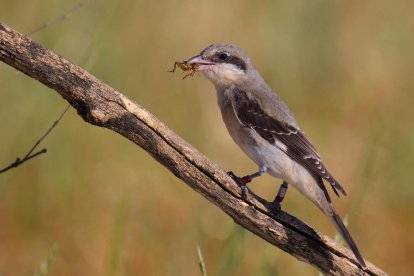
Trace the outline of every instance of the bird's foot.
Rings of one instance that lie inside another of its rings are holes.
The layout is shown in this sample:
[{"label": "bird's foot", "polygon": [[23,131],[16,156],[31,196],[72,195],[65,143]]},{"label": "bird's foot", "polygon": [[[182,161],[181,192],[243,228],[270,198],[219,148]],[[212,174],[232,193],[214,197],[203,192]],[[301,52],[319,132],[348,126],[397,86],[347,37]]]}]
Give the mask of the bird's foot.
[{"label": "bird's foot", "polygon": [[249,193],[249,190],[246,184],[252,181],[252,178],[248,175],[243,177],[239,177],[235,175],[232,171],[230,171],[227,173],[241,188],[241,196],[243,200],[247,200],[246,199]]},{"label": "bird's foot", "polygon": [[269,205],[269,209],[274,212],[277,212],[281,210],[281,206],[280,202],[274,201],[272,202],[270,202]]},{"label": "bird's foot", "polygon": [[283,181],[274,200],[270,204],[270,208],[273,210],[280,211],[281,209],[281,203],[283,200],[286,194],[288,187],[288,183],[285,181]]}]

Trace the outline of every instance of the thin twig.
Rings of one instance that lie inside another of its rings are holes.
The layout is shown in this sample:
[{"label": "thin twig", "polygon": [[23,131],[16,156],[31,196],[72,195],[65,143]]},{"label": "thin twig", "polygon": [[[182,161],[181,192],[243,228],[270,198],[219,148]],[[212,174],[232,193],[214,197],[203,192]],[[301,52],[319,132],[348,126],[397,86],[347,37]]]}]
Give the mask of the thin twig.
[{"label": "thin twig", "polygon": [[54,121],[52,125],[32,147],[28,152],[23,159],[18,158],[12,163],[6,167],[0,170],[0,174],[5,172],[9,170],[10,169],[15,168],[19,166],[25,162],[39,155],[47,152],[46,148],[41,149],[41,150],[34,153],[33,152],[37,147],[49,134],[57,125],[66,113],[69,108],[70,108],[70,103],[61,114],[56,121]]},{"label": "thin twig", "polygon": [[52,130],[52,129],[56,127],[56,126],[60,121],[66,113],[69,108],[70,108],[70,103],[61,114],[56,121],[54,121],[50,128],[46,131],[43,135],[34,145],[29,151],[23,159],[26,159],[34,150],[48,135]]},{"label": "thin twig", "polygon": [[69,16],[78,11],[83,7],[94,2],[96,0],[90,0],[88,1],[82,1],[78,3],[69,10],[64,14],[58,17],[52,19],[44,23],[26,34],[28,36],[40,31],[46,28],[54,25],[68,18]]}]

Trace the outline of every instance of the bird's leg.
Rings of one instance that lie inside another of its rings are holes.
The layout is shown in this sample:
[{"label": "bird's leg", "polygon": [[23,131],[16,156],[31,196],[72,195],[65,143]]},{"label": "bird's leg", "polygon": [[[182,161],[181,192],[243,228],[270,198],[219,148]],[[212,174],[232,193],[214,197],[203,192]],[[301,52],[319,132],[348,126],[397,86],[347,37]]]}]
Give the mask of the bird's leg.
[{"label": "bird's leg", "polygon": [[288,183],[285,181],[283,181],[273,202],[272,203],[273,208],[274,208],[278,210],[282,209],[280,204],[283,200],[285,196],[288,189]]},{"label": "bird's leg", "polygon": [[252,174],[241,177],[236,176],[232,171],[228,172],[228,175],[241,187],[242,191],[242,198],[245,200],[249,192],[247,186],[247,184],[251,182],[253,179],[262,175],[266,172],[267,168],[264,166],[260,166],[258,171]]}]

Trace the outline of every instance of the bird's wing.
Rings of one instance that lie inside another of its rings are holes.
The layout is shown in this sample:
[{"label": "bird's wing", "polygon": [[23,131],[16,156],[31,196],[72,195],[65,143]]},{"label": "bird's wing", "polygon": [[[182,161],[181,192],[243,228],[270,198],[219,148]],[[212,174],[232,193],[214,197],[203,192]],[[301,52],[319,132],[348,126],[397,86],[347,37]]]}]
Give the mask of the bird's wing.
[{"label": "bird's wing", "polygon": [[339,196],[337,189],[344,195],[347,195],[342,186],[337,182],[324,166],[317,151],[301,130],[296,127],[272,117],[265,112],[258,101],[248,92],[238,90],[234,92],[234,97],[232,103],[235,114],[241,124],[253,130],[270,143],[276,146],[286,153],[289,157],[313,173],[321,177],[330,183],[336,195]]}]

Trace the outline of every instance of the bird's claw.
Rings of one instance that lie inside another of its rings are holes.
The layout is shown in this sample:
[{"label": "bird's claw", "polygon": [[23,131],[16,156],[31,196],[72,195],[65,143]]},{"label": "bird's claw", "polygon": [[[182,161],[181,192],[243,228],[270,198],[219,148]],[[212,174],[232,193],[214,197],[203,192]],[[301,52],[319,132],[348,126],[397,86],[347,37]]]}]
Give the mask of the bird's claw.
[{"label": "bird's claw", "polygon": [[249,191],[247,186],[246,184],[246,180],[237,176],[231,171],[230,170],[227,174],[241,187],[241,196],[243,200],[246,200],[248,195],[249,195]]},{"label": "bird's claw", "polygon": [[244,186],[241,186],[241,196],[243,200],[246,200],[249,193],[249,191],[246,185],[242,185]]},{"label": "bird's claw", "polygon": [[243,186],[244,184],[240,177],[236,176],[232,171],[230,171],[226,173],[240,186]]},{"label": "bird's claw", "polygon": [[270,210],[276,212],[281,211],[281,206],[280,202],[279,202],[275,200],[269,204],[269,206]]}]

